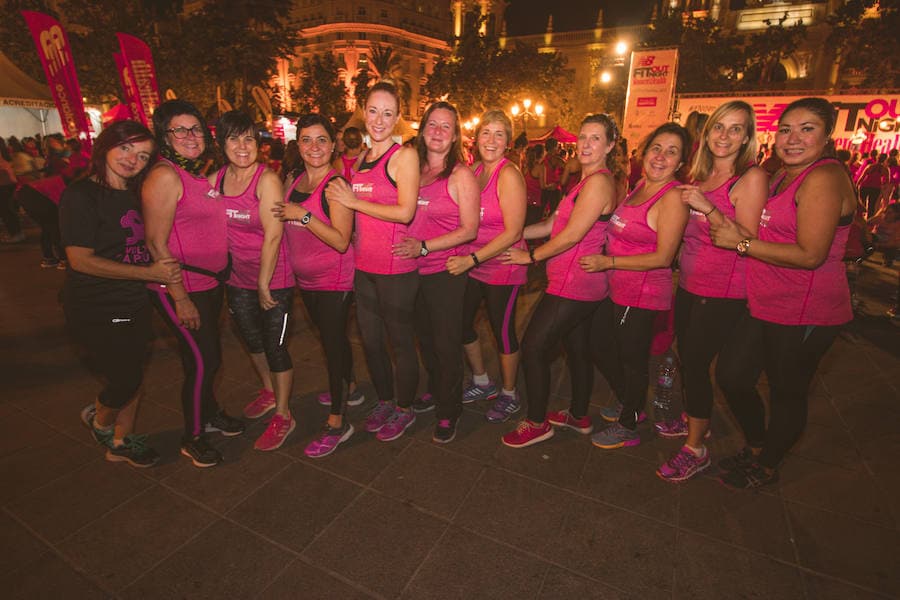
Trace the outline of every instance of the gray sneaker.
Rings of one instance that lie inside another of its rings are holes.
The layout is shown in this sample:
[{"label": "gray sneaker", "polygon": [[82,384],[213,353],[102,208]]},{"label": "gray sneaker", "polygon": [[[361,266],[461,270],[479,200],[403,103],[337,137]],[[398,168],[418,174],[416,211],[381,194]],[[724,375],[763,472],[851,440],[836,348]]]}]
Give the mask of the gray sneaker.
[{"label": "gray sneaker", "polygon": [[492,400],[498,398],[498,391],[496,386],[493,382],[489,382],[486,386],[482,386],[472,383],[464,389],[462,401],[465,404],[474,402],[478,400]]},{"label": "gray sneaker", "polygon": [[519,411],[521,407],[516,396],[501,393],[491,409],[486,412],[486,419],[492,423],[501,423],[507,421],[511,416]]},{"label": "gray sneaker", "polygon": [[591,439],[593,445],[604,449],[612,449],[639,445],[641,442],[639,434],[635,431],[627,429],[619,423],[615,422],[603,430],[593,435]]},{"label": "gray sneaker", "polygon": [[[617,401],[615,404],[606,406],[600,409],[600,414],[603,419],[608,422],[613,422],[618,421],[623,407],[621,403]],[[642,411],[638,416],[637,422],[641,423],[645,421],[647,417],[646,412]]]},{"label": "gray sneaker", "polygon": [[96,405],[92,403],[81,410],[80,417],[82,422],[90,431],[94,439],[99,445],[106,446],[110,445],[114,436],[114,429],[112,426],[107,430],[102,430],[94,427],[94,418],[96,414]]}]

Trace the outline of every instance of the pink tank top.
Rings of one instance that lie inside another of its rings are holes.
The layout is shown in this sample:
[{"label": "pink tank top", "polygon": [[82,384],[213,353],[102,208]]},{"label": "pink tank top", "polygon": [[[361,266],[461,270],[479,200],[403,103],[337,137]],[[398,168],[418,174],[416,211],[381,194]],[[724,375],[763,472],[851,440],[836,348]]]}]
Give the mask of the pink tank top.
[{"label": "pink tank top", "polygon": [[[351,291],[353,287],[354,269],[354,250],[352,245],[342,254],[321,240],[297,221],[287,221],[285,225],[285,238],[290,264],[298,285],[301,289],[311,291]],[[332,169],[323,179],[309,197],[299,203],[317,218],[330,225],[331,221],[322,206],[322,195],[328,182],[339,175]],[[296,202],[301,199],[294,194],[294,190],[301,177],[297,177],[285,194],[285,202]]]},{"label": "pink tank top", "polygon": [[[427,185],[420,187],[418,198],[417,209],[414,219],[409,228],[409,234],[413,237],[420,240],[428,240],[445,234],[455,230],[459,227],[459,209],[449,193],[449,178],[438,179]],[[418,257],[418,272],[423,275],[429,275],[446,270],[446,262],[449,257],[464,254],[467,246],[463,245],[443,250],[432,251],[425,257]]]},{"label": "pink tank top", "polygon": [[[181,181],[183,192],[177,203],[173,222],[168,241],[168,247],[172,256],[182,263],[216,272],[224,270],[228,263],[227,220],[224,202],[216,190],[212,188],[206,177],[196,177],[169,161],[162,159],[175,170]],[[188,271],[182,271],[182,281],[187,292],[205,291],[215,288],[219,283],[214,277]]]},{"label": "pink tank top", "polygon": [[[579,259],[583,256],[603,253],[606,237],[609,215],[603,215],[600,220],[596,221],[581,240],[574,246],[548,260],[546,268],[548,281],[547,294],[580,301],[601,301],[609,295],[608,276],[606,272],[587,273],[579,265]],[[551,239],[557,236],[569,222],[578,195],[587,181],[586,177],[577,183],[561,202],[557,210],[551,234]],[[610,172],[605,169],[601,169],[587,177]]]},{"label": "pink tank top", "polygon": [[[480,223],[477,236],[468,249],[469,253],[475,252],[486,245],[505,230],[498,192],[498,180],[500,172],[509,161],[503,158],[495,168],[487,184],[481,191]],[[495,285],[521,285],[525,283],[527,278],[527,267],[523,265],[508,265],[501,263],[499,255],[482,263],[470,271],[471,277],[484,283]],[[521,239],[511,247],[526,249],[525,240]],[[476,178],[480,175],[484,168],[484,164],[479,164],[475,171]]]},{"label": "pink tank top", "polygon": [[[390,222],[367,215],[357,211],[355,243],[356,268],[364,272],[383,275],[408,273],[417,270],[416,259],[401,258],[393,255],[393,246],[408,236],[408,225],[401,223]],[[396,185],[388,176],[387,168],[390,157],[401,148],[395,144],[377,160],[370,170],[363,172],[353,172],[351,181],[352,191],[359,199],[385,205],[395,205],[399,201]]]},{"label": "pink tank top", "polygon": [[[650,228],[647,221],[647,215],[651,207],[656,204],[663,195],[672,188],[679,185],[679,181],[672,181],[664,186],[652,197],[638,206],[628,206],[628,199],[616,209],[611,219],[607,233],[608,237],[607,254],[611,256],[628,256],[651,253],[657,250],[657,232]],[[610,296],[616,304],[651,310],[667,310],[671,308],[672,300],[672,273],[671,266],[647,271],[609,270]],[[635,195],[645,185],[641,183],[628,197]]]},{"label": "pink tank top", "polygon": [[340,156],[343,166],[343,176],[347,181],[351,180],[354,169],[353,168],[359,157],[354,157],[348,158],[343,155]]},{"label": "pink tank top", "polygon": [[[843,258],[849,234],[850,225],[839,225],[824,263],[814,270],[782,267],[748,258],[747,275],[748,302],[751,315],[761,320],[786,325],[840,325],[853,319],[850,296]],[[758,236],[760,240],[788,244],[796,243],[797,229],[796,192],[807,175],[818,166],[837,161],[825,158],[811,165],[782,191],[771,196],[762,214]],[[779,178],[770,189],[774,192],[783,178]]]},{"label": "pink tank top", "polygon": [[524,178],[526,186],[526,191],[527,203],[532,206],[540,206],[541,202],[541,188],[539,178],[532,175],[530,171],[524,173]]},{"label": "pink tank top", "polygon": [[[259,213],[259,201],[256,191],[259,180],[266,167],[260,163],[247,188],[239,196],[226,196],[221,191],[226,168],[221,169],[217,176],[215,186],[224,201],[227,219],[228,247],[232,260],[232,269],[228,284],[243,289],[257,289],[259,272],[261,264],[261,252],[264,240],[264,232]],[[280,244],[274,271],[269,285],[270,289],[283,289],[293,287],[293,275],[288,264],[284,245]]]},{"label": "pink tank top", "polygon": [[[746,297],[746,261],[741,259],[733,249],[718,248],[712,244],[709,233],[709,222],[704,214],[692,209],[685,231],[681,252],[679,286],[689,292],[702,297],[741,299]],[[730,191],[740,177],[736,176],[731,178],[716,189],[704,192],[704,196],[727,218],[735,220],[735,209],[729,198]]]}]

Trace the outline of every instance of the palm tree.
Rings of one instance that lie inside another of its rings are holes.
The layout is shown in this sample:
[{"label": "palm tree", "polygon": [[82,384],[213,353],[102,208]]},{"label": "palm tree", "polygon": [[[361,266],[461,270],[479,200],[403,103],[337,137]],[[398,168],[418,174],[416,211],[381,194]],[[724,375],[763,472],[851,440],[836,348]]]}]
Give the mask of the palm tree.
[{"label": "palm tree", "polygon": [[394,51],[392,47],[385,47],[375,43],[372,47],[369,65],[378,77],[383,80],[388,80],[394,84],[404,106],[409,110],[409,104],[412,94],[412,89],[407,77],[400,58]]}]

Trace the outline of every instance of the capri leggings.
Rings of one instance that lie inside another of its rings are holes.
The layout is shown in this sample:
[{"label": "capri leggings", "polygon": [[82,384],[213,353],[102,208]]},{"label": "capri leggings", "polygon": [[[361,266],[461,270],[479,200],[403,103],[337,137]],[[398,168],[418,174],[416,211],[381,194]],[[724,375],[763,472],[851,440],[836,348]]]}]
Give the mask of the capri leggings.
[{"label": "capri leggings", "polygon": [[720,353],[727,344],[735,342],[733,333],[735,326],[747,311],[745,299],[737,299],[702,297],[691,293],[679,287],[675,299],[675,327],[684,384],[685,408],[688,415],[698,419],[710,419],[713,402],[713,390],[710,375],[710,367],[715,356]]},{"label": "capri leggings", "polygon": [[257,290],[240,288],[228,285],[227,290],[228,309],[239,331],[251,354],[265,354],[269,368],[272,373],[284,372],[292,369],[292,361],[288,351],[286,338],[290,311],[293,299],[293,288],[271,290],[272,298],[279,304],[275,307],[264,311],[260,305]]},{"label": "capri leggings", "polygon": [[481,302],[485,300],[489,320],[500,354],[513,354],[518,351],[519,345],[515,327],[515,311],[520,285],[491,285],[469,277],[463,303],[463,344],[468,345],[478,340],[478,335],[474,327],[476,315]]},{"label": "capri leggings", "polygon": [[160,291],[151,292],[151,298],[167,325],[173,330],[179,346],[184,374],[181,397],[186,436],[198,437],[203,429],[203,424],[214,416],[220,410],[214,396],[214,380],[221,363],[221,355],[219,321],[223,299],[223,286],[218,286],[210,290],[187,293],[199,313],[201,324],[198,330],[189,330],[180,324],[172,298],[164,292]]},{"label": "capri leggings", "polygon": [[416,271],[392,275],[380,275],[357,270],[354,283],[357,307],[357,318],[370,375],[380,401],[390,401],[394,399],[394,369],[385,344],[385,331],[390,342],[396,365],[396,395],[397,405],[403,408],[411,407],[418,385],[419,366],[415,343],[414,310],[420,275]]},{"label": "capri leggings", "polygon": [[347,320],[354,293],[347,291],[310,291],[301,289],[301,297],[313,323],[318,328],[325,355],[329,380],[329,390],[331,398],[331,414],[338,415],[343,413],[345,394],[348,384],[354,381],[352,352],[347,334]]},{"label": "capri leggings", "polygon": [[76,315],[67,315],[67,322],[74,339],[86,348],[88,366],[103,380],[104,386],[98,396],[100,404],[111,409],[121,409],[130,403],[135,397],[142,383],[144,366],[149,355],[149,342],[152,338],[151,309],[149,305],[127,318],[109,319],[101,321],[79,319]]},{"label": "capri leggings", "polygon": [[649,379],[648,370],[651,343],[654,335],[653,325],[660,311],[624,306],[613,303],[613,318],[614,336],[623,371],[623,391],[619,399],[623,406],[619,420],[620,425],[633,431],[637,425],[637,419],[645,404]]}]

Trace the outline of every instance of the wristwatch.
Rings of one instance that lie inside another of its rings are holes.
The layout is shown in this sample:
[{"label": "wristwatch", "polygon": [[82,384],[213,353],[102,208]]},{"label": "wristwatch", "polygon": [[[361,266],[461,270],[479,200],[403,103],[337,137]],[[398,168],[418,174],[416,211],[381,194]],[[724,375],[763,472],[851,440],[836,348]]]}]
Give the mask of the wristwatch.
[{"label": "wristwatch", "polygon": [[420,257],[426,257],[429,253],[425,240],[420,241],[421,245],[420,254],[419,252]]},{"label": "wristwatch", "polygon": [[300,220],[300,224],[303,226],[307,226],[310,222],[312,218],[312,214],[309,210]]},{"label": "wristwatch", "polygon": [[751,238],[745,238],[738,243],[736,247],[737,253],[741,256],[745,256],[749,250],[751,245]]}]

